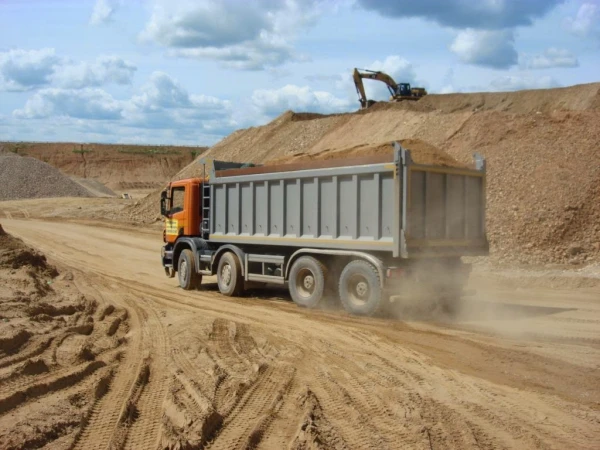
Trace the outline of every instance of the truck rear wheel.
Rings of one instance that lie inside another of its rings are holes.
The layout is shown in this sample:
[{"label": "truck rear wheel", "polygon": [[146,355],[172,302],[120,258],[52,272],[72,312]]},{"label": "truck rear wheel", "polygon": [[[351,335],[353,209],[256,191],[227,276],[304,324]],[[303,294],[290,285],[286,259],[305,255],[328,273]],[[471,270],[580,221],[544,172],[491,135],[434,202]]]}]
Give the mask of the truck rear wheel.
[{"label": "truck rear wheel", "polygon": [[448,314],[450,316],[454,316],[458,315],[462,307],[462,299],[460,293],[451,293],[447,294],[441,295],[438,301],[444,313]]},{"label": "truck rear wheel", "polygon": [[289,280],[289,290],[293,301],[298,305],[303,307],[312,308],[316,307],[323,297],[326,283],[326,269],[322,263],[313,257],[307,256],[302,256],[294,262],[290,271]]},{"label": "truck rear wheel", "polygon": [[352,314],[361,315],[371,315],[376,312],[380,305],[383,297],[379,273],[374,265],[364,260],[354,260],[347,264],[340,275],[339,286],[340,299],[346,311]]},{"label": "truck rear wheel", "polygon": [[179,257],[177,274],[180,287],[186,290],[191,290],[196,289],[201,285],[202,276],[196,272],[195,267],[194,255],[190,249],[183,249]]},{"label": "truck rear wheel", "polygon": [[217,279],[219,290],[223,295],[232,296],[239,296],[243,291],[244,285],[241,270],[241,266],[238,257],[232,252],[226,252],[219,261],[217,273]]}]

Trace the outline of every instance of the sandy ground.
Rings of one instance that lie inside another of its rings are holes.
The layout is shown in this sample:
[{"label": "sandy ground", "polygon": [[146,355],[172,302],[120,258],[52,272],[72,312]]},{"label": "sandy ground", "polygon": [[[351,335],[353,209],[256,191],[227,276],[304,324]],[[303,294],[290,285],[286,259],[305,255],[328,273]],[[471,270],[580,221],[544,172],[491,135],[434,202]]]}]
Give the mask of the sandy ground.
[{"label": "sandy ground", "polygon": [[[165,277],[159,262],[160,234],[151,230],[136,230],[72,222],[9,219],[1,221],[4,228],[73,273],[73,282],[100,311],[111,303],[117,311],[127,311],[127,336],[109,380],[83,420],[75,420],[70,433],[57,431],[54,435],[40,433],[40,426],[31,426],[32,414],[49,400],[44,392],[0,414],[1,445],[19,447],[10,437],[21,431],[39,447],[47,443],[53,448],[173,448],[364,449],[519,448],[593,449],[600,443],[600,395],[598,371],[600,364],[600,289],[508,289],[479,276],[473,281],[479,291],[457,321],[404,321],[381,318],[356,318],[339,311],[311,311],[297,308],[281,290],[260,290],[238,300],[219,295],[213,279],[206,279],[202,290],[189,293],[178,288],[176,281]],[[67,389],[81,389],[92,375],[82,374]],[[51,415],[47,420],[59,420],[60,415]],[[56,385],[52,395],[64,387]]]}]

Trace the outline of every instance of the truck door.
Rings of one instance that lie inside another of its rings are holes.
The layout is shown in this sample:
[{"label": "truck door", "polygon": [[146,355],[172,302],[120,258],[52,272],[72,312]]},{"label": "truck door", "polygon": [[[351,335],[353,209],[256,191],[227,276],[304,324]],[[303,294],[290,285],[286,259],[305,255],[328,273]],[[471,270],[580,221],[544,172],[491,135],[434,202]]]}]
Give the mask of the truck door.
[{"label": "truck door", "polygon": [[180,234],[184,234],[184,230],[186,225],[187,212],[185,210],[186,186],[176,186],[171,188],[169,206],[169,210],[167,214],[166,225],[166,232],[167,242],[173,243]]}]

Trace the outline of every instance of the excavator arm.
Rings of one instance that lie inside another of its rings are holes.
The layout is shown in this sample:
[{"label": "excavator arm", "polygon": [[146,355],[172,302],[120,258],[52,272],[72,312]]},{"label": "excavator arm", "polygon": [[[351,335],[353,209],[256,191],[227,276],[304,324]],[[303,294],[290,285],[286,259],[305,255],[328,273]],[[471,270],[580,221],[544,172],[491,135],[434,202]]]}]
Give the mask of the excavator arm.
[{"label": "excavator arm", "polygon": [[396,96],[397,94],[398,85],[392,77],[382,72],[378,71],[363,70],[362,72],[355,68],[353,73],[353,77],[360,103],[362,108],[369,106],[364,87],[363,80],[365,78],[380,81],[386,84],[392,97]]},{"label": "excavator arm", "polygon": [[367,107],[367,100],[363,82],[362,79],[361,73],[355,68],[353,73],[353,77],[358,96],[359,96],[359,101],[362,109]]},{"label": "excavator arm", "polygon": [[393,78],[389,75],[379,71],[373,72],[368,71],[367,73],[363,74],[363,78],[373,79],[385,83],[389,91],[391,96],[393,96],[397,94],[398,85]]}]

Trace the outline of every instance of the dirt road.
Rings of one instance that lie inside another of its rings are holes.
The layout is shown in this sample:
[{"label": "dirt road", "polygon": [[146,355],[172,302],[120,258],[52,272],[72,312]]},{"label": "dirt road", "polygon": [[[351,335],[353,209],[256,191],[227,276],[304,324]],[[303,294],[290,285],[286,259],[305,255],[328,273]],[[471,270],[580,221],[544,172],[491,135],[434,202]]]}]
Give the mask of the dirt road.
[{"label": "dirt road", "polygon": [[299,309],[280,291],[262,290],[239,300],[220,296],[213,280],[206,280],[204,290],[189,293],[178,288],[175,280],[166,278],[159,263],[160,234],[55,221],[5,220],[4,229],[45,253],[48,258],[72,269],[77,287],[100,304],[109,302],[129,311],[127,345],[109,390],[99,401],[73,443],[65,444],[65,448],[264,448],[384,449],[513,448],[593,449],[600,444],[600,291],[591,289],[571,291],[485,289],[476,296],[462,319],[454,322],[419,321],[409,322],[379,318],[355,318],[338,311],[311,311]]}]

